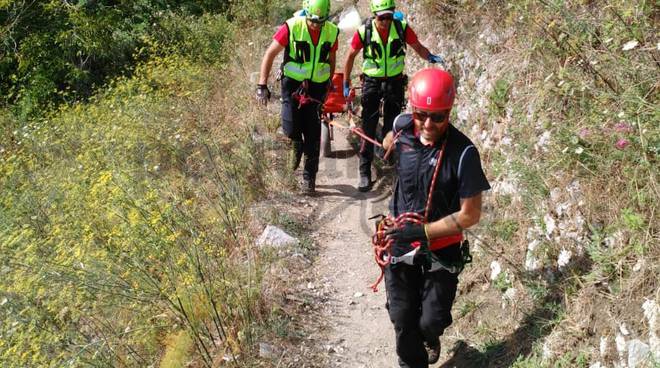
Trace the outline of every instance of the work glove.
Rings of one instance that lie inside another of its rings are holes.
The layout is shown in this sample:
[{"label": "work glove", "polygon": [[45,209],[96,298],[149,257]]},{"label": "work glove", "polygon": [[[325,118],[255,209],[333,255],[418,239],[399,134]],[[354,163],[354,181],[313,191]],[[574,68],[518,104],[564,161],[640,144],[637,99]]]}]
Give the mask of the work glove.
[{"label": "work glove", "polygon": [[343,83],[343,95],[346,99],[349,95],[350,93],[350,84],[349,82],[345,80]]},{"label": "work glove", "polygon": [[259,103],[263,105],[266,105],[270,99],[271,95],[271,94],[266,84],[259,84],[257,85],[256,94],[256,98]]},{"label": "work glove", "polygon": [[429,63],[436,64],[434,63],[439,63],[444,65],[445,63],[444,59],[440,56],[429,53],[429,55],[427,59]]},{"label": "work glove", "polygon": [[393,15],[393,18],[396,20],[402,21],[403,20],[405,16],[403,12],[399,11],[395,11]]},{"label": "work glove", "polygon": [[397,243],[411,243],[417,241],[424,242],[428,240],[426,234],[423,224],[418,224],[408,223],[404,225],[405,226],[389,229],[386,233],[387,239],[391,239]]}]

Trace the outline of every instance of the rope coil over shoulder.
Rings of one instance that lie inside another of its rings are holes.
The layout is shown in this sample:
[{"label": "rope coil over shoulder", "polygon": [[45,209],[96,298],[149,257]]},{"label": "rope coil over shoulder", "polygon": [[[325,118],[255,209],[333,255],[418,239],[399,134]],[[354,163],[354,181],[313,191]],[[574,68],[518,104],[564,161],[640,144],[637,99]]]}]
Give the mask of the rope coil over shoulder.
[{"label": "rope coil over shoulder", "polygon": [[465,264],[472,262],[469,253],[469,243],[465,240],[461,246],[462,262],[451,264],[441,260],[432,252],[460,242],[464,239],[462,233],[436,239],[432,241],[412,242],[413,250],[399,257],[392,256],[391,249],[394,241],[385,237],[389,229],[404,227],[406,223],[421,224],[428,223],[428,217],[431,207],[433,190],[441,164],[447,142],[446,138],[436,160],[436,165],[431,183],[424,216],[411,212],[403,213],[394,218],[390,215],[384,216],[377,222],[376,231],[372,237],[372,241],[376,262],[381,270],[379,277],[370,287],[374,292],[378,292],[378,286],[384,277],[384,270],[389,264],[404,263],[413,265],[415,256],[418,252],[426,257],[426,261],[430,266],[429,272],[444,269],[452,273],[460,273]]}]

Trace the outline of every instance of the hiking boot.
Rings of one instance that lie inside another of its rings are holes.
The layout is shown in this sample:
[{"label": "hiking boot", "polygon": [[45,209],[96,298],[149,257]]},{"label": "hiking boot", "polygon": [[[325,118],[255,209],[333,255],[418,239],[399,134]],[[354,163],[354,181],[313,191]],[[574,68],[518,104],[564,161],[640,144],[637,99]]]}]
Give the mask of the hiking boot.
[{"label": "hiking boot", "polygon": [[302,190],[304,194],[311,195],[315,193],[315,180],[313,179],[303,179],[303,181]]},{"label": "hiking boot", "polygon": [[358,186],[358,190],[361,192],[368,192],[372,187],[372,182],[370,177],[369,176],[361,175],[360,178]]},{"label": "hiking boot", "polygon": [[441,348],[440,341],[438,340],[436,341],[437,345],[433,345],[425,342],[425,348],[428,355],[428,364],[432,364],[436,363],[439,359],[440,352]]}]

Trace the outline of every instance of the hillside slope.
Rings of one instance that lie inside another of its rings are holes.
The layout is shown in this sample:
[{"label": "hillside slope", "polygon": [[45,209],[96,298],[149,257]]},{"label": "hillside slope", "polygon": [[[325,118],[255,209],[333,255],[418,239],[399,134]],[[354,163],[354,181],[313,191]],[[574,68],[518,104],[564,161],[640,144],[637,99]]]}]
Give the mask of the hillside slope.
[{"label": "hillside slope", "polygon": [[[478,143],[493,190],[488,194],[482,223],[470,232],[475,262],[463,272],[454,312],[455,322],[443,338],[442,367],[461,367],[648,367],[657,365],[660,355],[657,276],[659,271],[657,156],[659,150],[658,103],[657,11],[645,3],[567,2],[557,4],[542,2],[445,2],[426,0],[399,4],[424,44],[448,59],[448,69],[458,77],[458,101],[452,121]],[[355,340],[352,335],[390,323],[371,298],[350,300],[354,289],[337,290],[334,297],[350,305],[339,310],[361,310],[360,318],[339,324],[329,331],[329,349],[328,366],[380,365],[374,358],[384,348]],[[346,264],[328,268],[325,249],[337,250],[323,238],[319,239],[321,280],[336,282]],[[354,281],[375,273],[375,264],[360,271],[344,269]],[[407,59],[409,74],[427,65],[413,55]],[[345,245],[370,251],[368,243],[356,245],[347,230]],[[352,170],[340,185],[355,185]],[[314,200],[324,209],[332,203],[324,197]],[[393,340],[385,350],[385,357],[393,351]],[[366,2],[358,1],[363,16]],[[340,233],[348,224],[332,230]],[[369,318],[374,325],[361,326]]]}]

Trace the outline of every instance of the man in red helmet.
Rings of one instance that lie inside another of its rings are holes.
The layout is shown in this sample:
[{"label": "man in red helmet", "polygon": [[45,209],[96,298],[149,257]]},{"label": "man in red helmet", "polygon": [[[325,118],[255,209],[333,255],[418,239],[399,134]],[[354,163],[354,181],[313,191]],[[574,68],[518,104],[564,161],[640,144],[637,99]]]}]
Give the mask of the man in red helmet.
[{"label": "man in red helmet", "polygon": [[394,241],[391,251],[392,260],[385,270],[385,280],[387,292],[387,307],[396,332],[396,343],[400,366],[411,368],[427,367],[438,360],[440,349],[439,337],[452,322],[451,311],[457,287],[458,275],[468,254],[467,243],[462,244],[464,230],[478,223],[481,214],[482,192],[491,188],[481,167],[479,154],[471,140],[448,122],[454,100],[455,90],[453,78],[448,72],[438,69],[424,69],[414,75],[409,86],[409,101],[413,112],[400,114],[394,121],[393,129],[383,141],[385,150],[393,145],[399,156],[397,167],[398,179],[390,204],[390,212],[393,217],[412,212],[424,216],[422,223],[405,222],[387,232],[387,238]]}]

